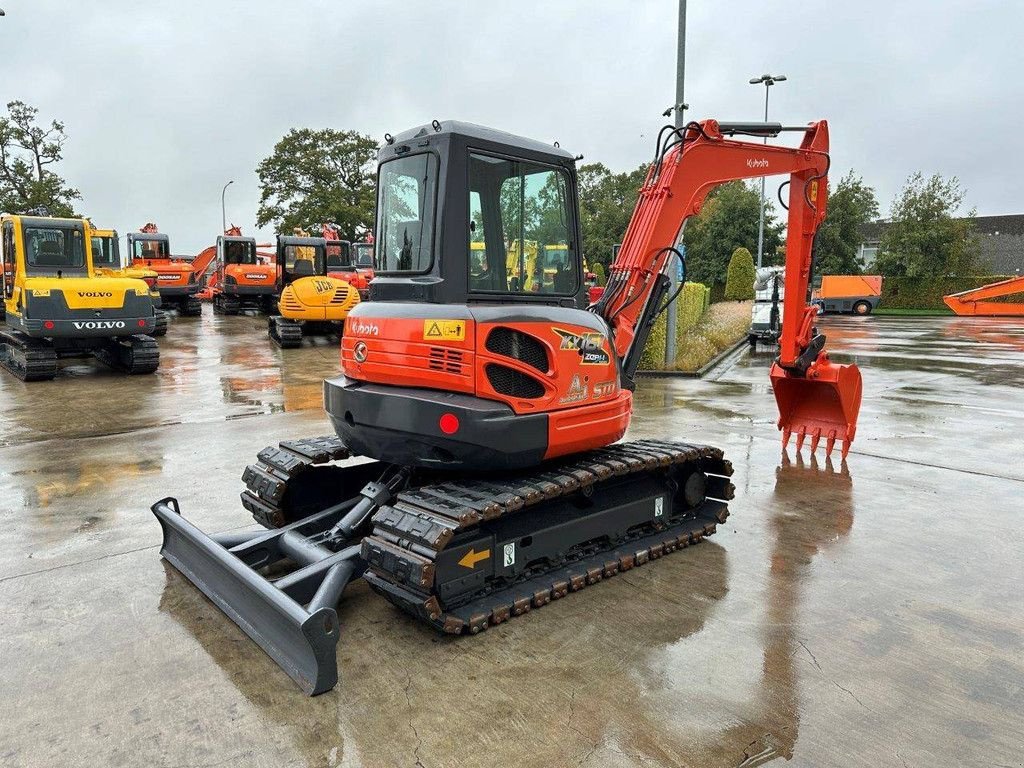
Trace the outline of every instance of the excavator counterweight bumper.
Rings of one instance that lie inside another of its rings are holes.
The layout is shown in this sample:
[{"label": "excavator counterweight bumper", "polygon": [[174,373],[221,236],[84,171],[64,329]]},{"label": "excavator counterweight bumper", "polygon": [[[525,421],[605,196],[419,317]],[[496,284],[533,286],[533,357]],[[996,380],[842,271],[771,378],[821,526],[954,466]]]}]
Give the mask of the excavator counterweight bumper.
[{"label": "excavator counterweight bumper", "polygon": [[810,452],[815,451],[821,438],[826,440],[826,454],[830,455],[836,441],[842,442],[842,457],[846,458],[855,435],[862,396],[862,381],[859,369],[855,364],[843,365],[833,364],[824,356],[814,363],[804,376],[774,363],[770,375],[779,413],[778,428],[783,432],[783,447],[787,445],[791,436],[796,435],[797,452],[801,449],[806,438],[811,438]]},{"label": "excavator counterweight bumper", "polygon": [[[340,630],[335,607],[346,584],[364,570],[357,545],[333,551],[312,542],[317,532],[329,529],[353,503],[341,505],[279,529],[207,535],[182,517],[176,499],[166,497],[151,507],[163,530],[162,556],[185,576],[257,643],[310,696],[333,689],[338,679],[336,651]],[[297,564],[299,569],[273,582],[259,570],[283,560]]]}]

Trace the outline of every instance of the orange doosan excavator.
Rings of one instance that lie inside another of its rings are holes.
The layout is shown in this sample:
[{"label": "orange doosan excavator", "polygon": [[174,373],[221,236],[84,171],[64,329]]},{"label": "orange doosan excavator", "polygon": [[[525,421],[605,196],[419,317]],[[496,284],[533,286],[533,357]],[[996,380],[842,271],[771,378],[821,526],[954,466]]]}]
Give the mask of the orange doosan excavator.
[{"label": "orange doosan excavator", "polygon": [[192,260],[171,256],[168,236],[159,232],[155,223],[147,223],[137,232],[127,233],[127,246],[131,266],[138,268],[145,267],[157,272],[157,287],[163,307],[177,309],[182,316],[198,316],[201,312],[201,305],[197,296],[202,286],[202,279],[214,254],[205,251]]},{"label": "orange doosan excavator", "polygon": [[[324,383],[324,404],[336,435],[289,441],[265,449],[244,472],[243,504],[267,530],[207,535],[183,517],[175,499],[160,500],[152,508],[163,529],[162,554],[227,614],[310,695],[329,690],[337,681],[338,602],[346,585],[357,576],[409,615],[443,632],[473,634],[701,540],[727,518],[732,469],[721,450],[688,439],[620,441],[629,426],[638,361],[655,320],[667,306],[681,228],[715,186],[730,180],[780,174],[789,175],[785,292],[780,352],[770,374],[785,439],[842,441],[844,455],[853,438],[862,394],[859,370],[830,362],[807,300],[815,232],[825,217],[829,160],[826,122],[797,127],[707,120],[662,130],[630,224],[601,299],[588,307],[583,277],[575,159],[560,148],[474,125],[437,121],[387,139],[379,154],[376,265],[369,301],[358,304],[347,318],[341,349],[342,374]],[[507,264],[533,243],[567,249],[561,267],[527,291]],[[796,148],[734,137],[773,137],[795,131],[802,139]],[[337,460],[362,456],[368,461],[340,467]]]},{"label": "orange doosan excavator", "polygon": [[217,238],[213,251],[215,259],[214,269],[207,282],[205,293],[213,301],[214,311],[219,314],[234,315],[244,308],[253,308],[268,314],[275,313],[279,287],[279,269],[272,254],[268,259],[260,253],[255,239],[243,236],[239,227],[232,226]]}]

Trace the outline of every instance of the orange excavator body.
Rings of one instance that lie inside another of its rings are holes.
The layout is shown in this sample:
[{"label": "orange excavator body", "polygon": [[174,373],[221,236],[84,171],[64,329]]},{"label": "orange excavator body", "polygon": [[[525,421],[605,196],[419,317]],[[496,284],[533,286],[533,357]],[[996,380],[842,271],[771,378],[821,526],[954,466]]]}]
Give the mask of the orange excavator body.
[{"label": "orange excavator body", "polygon": [[160,234],[155,223],[149,222],[139,229],[139,233],[128,233],[128,251],[132,267],[149,269],[157,273],[156,286],[164,305],[176,305],[183,314],[199,314],[198,295],[202,287],[202,279],[215,254],[204,251],[192,260],[171,256],[168,236]]},{"label": "orange excavator body", "polygon": [[993,283],[974,289],[944,296],[943,301],[955,314],[963,316],[1024,316],[1024,302],[1004,302],[990,301],[993,299],[1024,292],[1024,275]]}]

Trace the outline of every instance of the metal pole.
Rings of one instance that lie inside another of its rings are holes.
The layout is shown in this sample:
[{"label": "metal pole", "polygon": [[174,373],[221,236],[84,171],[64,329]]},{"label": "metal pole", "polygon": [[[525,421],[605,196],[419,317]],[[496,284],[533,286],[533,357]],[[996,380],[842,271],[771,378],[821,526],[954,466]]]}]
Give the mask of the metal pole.
[{"label": "metal pole", "polygon": [[[679,0],[678,36],[677,41],[677,71],[675,109],[675,127],[682,127],[685,123],[684,84],[685,60],[686,0]],[[666,365],[673,365],[677,355],[676,342],[677,312],[676,302],[671,302],[667,308],[666,327]],[[669,273],[671,284],[669,296],[673,296],[678,288],[678,270],[674,258],[670,258],[670,264]]]},{"label": "metal pole", "polygon": [[227,187],[234,183],[233,179],[225,184],[222,190],[222,233],[226,231],[226,218],[225,199],[225,195]]},{"label": "metal pole", "polygon": [[[759,220],[758,235],[757,268],[761,268],[763,260],[764,213],[765,201],[765,189],[766,179],[763,175],[761,179]],[[764,122],[767,123],[768,119],[768,110],[769,88],[770,81],[765,81],[765,109]],[[764,139],[764,144],[767,144],[767,135]]]}]

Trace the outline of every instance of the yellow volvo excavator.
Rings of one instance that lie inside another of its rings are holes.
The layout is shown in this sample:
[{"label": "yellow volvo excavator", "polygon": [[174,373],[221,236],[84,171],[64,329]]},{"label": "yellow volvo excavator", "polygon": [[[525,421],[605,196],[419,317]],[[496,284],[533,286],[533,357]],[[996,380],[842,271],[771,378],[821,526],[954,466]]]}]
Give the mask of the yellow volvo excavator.
[{"label": "yellow volvo excavator", "polygon": [[157,337],[166,335],[169,325],[169,315],[161,309],[162,299],[158,290],[158,274],[155,270],[142,266],[125,265],[120,256],[118,234],[116,230],[94,228],[90,225],[90,238],[94,270],[97,275],[108,277],[125,277],[143,280],[150,289],[150,296],[154,303],[155,325],[149,335]]},{"label": "yellow volvo excavator", "polygon": [[277,261],[282,289],[278,305],[280,314],[268,318],[268,334],[282,348],[301,347],[303,335],[324,334],[341,335],[345,319],[360,300],[357,289],[344,280],[327,275],[327,242],[323,237],[279,236],[277,240]]},{"label": "yellow volvo excavator", "polygon": [[2,292],[4,324],[0,328],[0,366],[24,381],[48,380],[56,375],[58,357],[93,355],[112,367],[133,374],[153,373],[159,366],[158,345],[150,335],[155,329],[156,319],[149,286],[141,279],[98,275],[93,267],[89,221],[82,219],[0,214],[0,288]]}]

